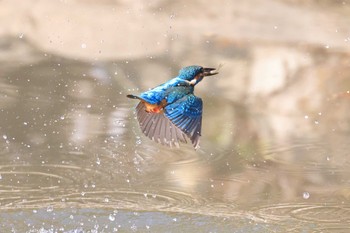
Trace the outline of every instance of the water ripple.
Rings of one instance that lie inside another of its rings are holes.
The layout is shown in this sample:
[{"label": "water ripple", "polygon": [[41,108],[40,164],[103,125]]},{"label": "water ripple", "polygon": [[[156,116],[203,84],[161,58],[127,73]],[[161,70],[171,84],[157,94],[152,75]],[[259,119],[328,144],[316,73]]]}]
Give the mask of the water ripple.
[{"label": "water ripple", "polygon": [[156,192],[148,191],[147,192],[128,190],[113,190],[77,192],[64,190],[65,192],[53,198],[47,198],[44,193],[37,195],[24,197],[18,197],[6,198],[7,202],[1,205],[0,209],[4,210],[9,209],[34,209],[45,208],[50,205],[53,208],[63,208],[75,206],[81,208],[110,209],[142,211],[155,211],[206,215],[220,217],[233,217],[233,216],[258,220],[262,220],[261,218],[247,211],[237,211],[236,206],[231,204],[210,200],[179,191],[168,190],[164,190]]},{"label": "water ripple", "polygon": [[258,209],[254,211],[260,216],[267,221],[271,221],[273,222],[277,221],[281,222],[286,221],[293,219],[298,220],[309,222],[322,223],[332,223],[336,224],[340,223],[345,224],[350,224],[350,205],[345,205],[333,204],[335,205],[327,204],[328,205],[320,204],[280,204],[282,205],[267,206]]}]

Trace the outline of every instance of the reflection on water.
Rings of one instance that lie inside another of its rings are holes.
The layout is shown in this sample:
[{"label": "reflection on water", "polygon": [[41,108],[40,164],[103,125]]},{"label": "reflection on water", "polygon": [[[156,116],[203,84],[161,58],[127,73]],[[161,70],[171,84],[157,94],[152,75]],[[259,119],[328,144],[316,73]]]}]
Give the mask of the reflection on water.
[{"label": "reflection on water", "polygon": [[[278,112],[266,111],[257,104],[233,102],[224,92],[205,92],[201,94],[205,103],[204,126],[201,149],[195,152],[189,144],[177,149],[170,149],[154,143],[144,137],[140,131],[133,112],[134,102],[127,100],[124,95],[153,85],[153,80],[164,80],[158,76],[148,82],[137,68],[140,61],[89,64],[48,56],[43,61],[15,69],[3,67],[0,82],[1,91],[0,186],[0,227],[6,230],[24,231],[37,230],[82,232],[92,230],[109,232],[118,230],[165,231],[170,223],[175,232],[184,231],[190,232],[199,228],[207,231],[228,232],[232,229],[240,231],[272,232],[311,230],[321,232],[345,232],[350,225],[349,152],[349,99],[347,94],[328,100],[320,112],[295,115],[284,115]],[[173,75],[178,68],[165,61],[153,61],[160,67],[170,67]]]}]

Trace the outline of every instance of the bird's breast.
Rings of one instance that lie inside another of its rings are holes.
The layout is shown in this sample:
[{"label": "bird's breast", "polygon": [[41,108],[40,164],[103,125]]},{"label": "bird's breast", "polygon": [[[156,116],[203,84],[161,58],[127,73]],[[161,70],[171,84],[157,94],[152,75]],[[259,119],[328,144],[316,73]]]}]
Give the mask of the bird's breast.
[{"label": "bird's breast", "polygon": [[163,109],[166,105],[167,104],[166,100],[162,100],[160,104],[151,104],[145,101],[143,101],[144,106],[145,104],[146,112],[153,113],[163,113],[164,111],[164,109]]}]

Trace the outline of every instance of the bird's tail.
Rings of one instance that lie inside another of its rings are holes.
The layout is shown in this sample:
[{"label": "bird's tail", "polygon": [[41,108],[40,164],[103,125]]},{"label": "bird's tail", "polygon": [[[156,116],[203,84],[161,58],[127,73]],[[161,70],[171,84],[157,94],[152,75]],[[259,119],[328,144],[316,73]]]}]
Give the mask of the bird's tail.
[{"label": "bird's tail", "polygon": [[143,99],[139,97],[134,95],[128,94],[126,97],[133,99],[137,99],[141,100]]}]

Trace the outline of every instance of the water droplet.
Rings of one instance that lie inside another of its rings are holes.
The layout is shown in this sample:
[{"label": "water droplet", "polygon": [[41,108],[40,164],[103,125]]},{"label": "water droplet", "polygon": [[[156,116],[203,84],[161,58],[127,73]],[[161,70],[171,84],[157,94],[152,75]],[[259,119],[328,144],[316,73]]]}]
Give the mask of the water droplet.
[{"label": "water droplet", "polygon": [[135,232],[136,230],[137,232],[137,227],[134,223],[130,228],[131,228],[131,230]]},{"label": "water droplet", "polygon": [[142,140],[137,140],[136,143],[138,145],[140,145],[142,142]]},{"label": "water droplet", "polygon": [[52,206],[48,206],[47,208],[47,212],[52,212],[53,211],[53,207]]},{"label": "water droplet", "polygon": [[303,192],[303,198],[305,199],[309,199],[310,195],[309,192]]},{"label": "water droplet", "polygon": [[89,104],[85,107],[90,108],[93,106],[90,104]]},{"label": "water droplet", "polygon": [[319,123],[319,121],[315,120],[314,122],[317,126]]},{"label": "water droplet", "polygon": [[330,161],[330,157],[327,156],[326,159],[328,161]]},{"label": "water droplet", "polygon": [[7,135],[3,135],[3,139],[7,140],[5,139],[7,139]]},{"label": "water droplet", "polygon": [[109,220],[111,221],[115,221],[115,216],[112,214],[109,215]]},{"label": "water droplet", "polygon": [[61,116],[60,119],[63,120],[65,119],[65,116]]},{"label": "water droplet", "polygon": [[22,32],[19,36],[20,39],[22,39],[24,35]]},{"label": "water droplet", "polygon": [[85,43],[82,43],[81,46],[81,48],[85,49],[87,46]]},{"label": "water droplet", "polygon": [[101,161],[99,157],[98,157],[96,161],[96,164],[100,165],[101,163]]},{"label": "water droplet", "polygon": [[308,115],[305,115],[304,118],[307,119],[309,118]]}]

